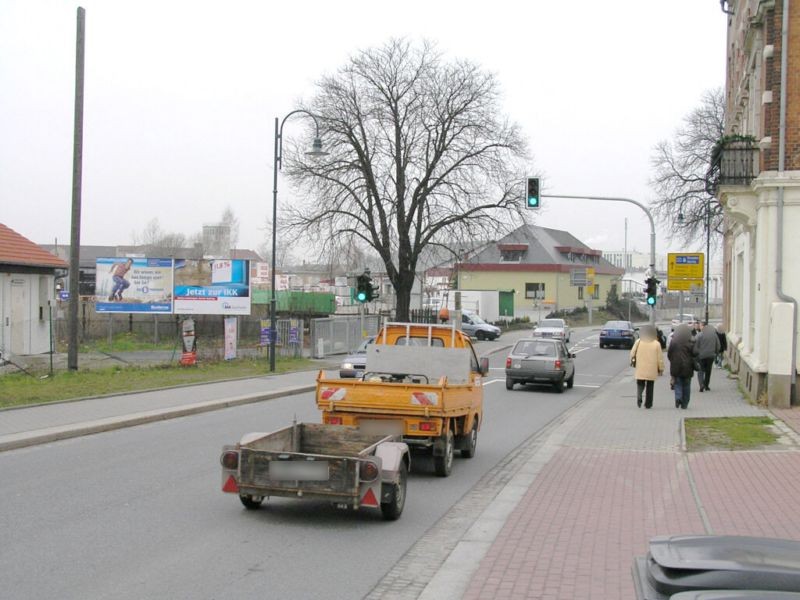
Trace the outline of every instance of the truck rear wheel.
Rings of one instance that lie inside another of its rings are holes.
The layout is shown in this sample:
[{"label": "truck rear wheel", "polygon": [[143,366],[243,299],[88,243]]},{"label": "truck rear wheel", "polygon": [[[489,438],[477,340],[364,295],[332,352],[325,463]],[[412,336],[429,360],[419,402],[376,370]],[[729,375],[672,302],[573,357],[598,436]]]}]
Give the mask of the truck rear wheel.
[{"label": "truck rear wheel", "polygon": [[450,475],[452,469],[454,450],[454,437],[452,431],[448,429],[448,430],[444,437],[445,439],[445,445],[443,453],[441,456],[434,455],[434,466],[436,475],[442,477],[446,477]]},{"label": "truck rear wheel", "polygon": [[264,498],[261,496],[243,495],[239,496],[241,502],[247,510],[256,510],[260,507],[262,503]]},{"label": "truck rear wheel", "polygon": [[394,488],[391,501],[386,503],[381,503],[380,507],[384,520],[397,520],[403,512],[406,496],[407,474],[407,468],[404,460],[401,463],[398,472],[398,483],[392,484]]},{"label": "truck rear wheel", "polygon": [[466,438],[466,446],[461,449],[460,454],[462,458],[470,458],[474,457],[476,450],[478,430],[478,420],[475,418],[472,429]]}]

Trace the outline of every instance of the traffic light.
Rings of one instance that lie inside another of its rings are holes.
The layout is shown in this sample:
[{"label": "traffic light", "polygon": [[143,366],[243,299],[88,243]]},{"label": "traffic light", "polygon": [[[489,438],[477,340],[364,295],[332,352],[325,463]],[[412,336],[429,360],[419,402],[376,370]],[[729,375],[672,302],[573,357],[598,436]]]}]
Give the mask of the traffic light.
[{"label": "traffic light", "polygon": [[541,201],[540,192],[540,179],[537,177],[528,177],[526,183],[526,208],[531,209],[536,209],[540,208]]},{"label": "traffic light", "polygon": [[373,286],[371,277],[368,271],[366,271],[357,277],[356,294],[356,299],[358,303],[363,303],[371,301],[377,298],[377,295]]},{"label": "traffic light", "polygon": [[360,303],[364,303],[368,301],[369,293],[368,289],[371,289],[371,285],[369,281],[369,276],[365,274],[357,276],[356,295],[356,300]]},{"label": "traffic light", "polygon": [[649,306],[655,306],[657,299],[657,287],[659,280],[654,277],[650,277],[645,280],[646,288],[646,301]]}]

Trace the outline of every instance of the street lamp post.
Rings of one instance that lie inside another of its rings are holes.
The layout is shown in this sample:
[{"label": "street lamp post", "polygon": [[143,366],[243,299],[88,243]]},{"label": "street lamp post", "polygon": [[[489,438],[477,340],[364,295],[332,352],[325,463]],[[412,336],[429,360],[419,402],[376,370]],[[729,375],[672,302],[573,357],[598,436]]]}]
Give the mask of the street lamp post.
[{"label": "street lamp post", "polygon": [[319,132],[319,122],[315,115],[303,109],[298,109],[287,114],[281,122],[276,116],[275,121],[273,198],[272,229],[271,283],[270,318],[270,343],[269,348],[270,371],[274,373],[276,366],[276,339],[277,335],[276,322],[277,311],[276,286],[276,232],[278,172],[282,165],[282,132],[284,124],[290,116],[300,113],[310,116],[314,120],[316,131],[311,150],[305,154],[313,157],[324,156],[328,154],[323,150]]}]

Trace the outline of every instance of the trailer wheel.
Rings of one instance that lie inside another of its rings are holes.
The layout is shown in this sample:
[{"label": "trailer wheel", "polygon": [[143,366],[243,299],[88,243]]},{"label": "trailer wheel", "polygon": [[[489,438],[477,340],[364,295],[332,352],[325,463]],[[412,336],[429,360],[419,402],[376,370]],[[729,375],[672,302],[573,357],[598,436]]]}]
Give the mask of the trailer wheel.
[{"label": "trailer wheel", "polygon": [[474,420],[473,426],[467,438],[467,447],[461,449],[460,454],[462,458],[466,458],[468,459],[474,457],[476,450],[478,430],[478,422],[477,417]]},{"label": "trailer wheel", "polygon": [[443,455],[439,456],[434,455],[434,466],[436,475],[442,477],[446,477],[450,475],[452,469],[454,450],[454,438],[452,430],[449,429],[445,435],[445,445]]},{"label": "trailer wheel", "polygon": [[247,510],[256,510],[260,507],[262,503],[264,498],[261,496],[243,495],[239,496],[241,502]]},{"label": "trailer wheel", "polygon": [[392,501],[385,503],[381,503],[380,507],[384,520],[397,520],[403,512],[406,496],[407,474],[407,468],[404,460],[401,463],[398,472],[398,482],[393,485]]}]

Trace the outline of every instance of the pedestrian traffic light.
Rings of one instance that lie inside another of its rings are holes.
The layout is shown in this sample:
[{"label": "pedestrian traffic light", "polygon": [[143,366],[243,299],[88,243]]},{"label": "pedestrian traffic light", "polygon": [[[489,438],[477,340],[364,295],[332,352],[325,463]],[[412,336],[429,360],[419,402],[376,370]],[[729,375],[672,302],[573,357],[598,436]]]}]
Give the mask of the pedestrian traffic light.
[{"label": "pedestrian traffic light", "polygon": [[646,301],[649,306],[655,306],[657,299],[657,287],[659,280],[654,277],[650,277],[645,280],[646,288]]},{"label": "pedestrian traffic light", "polygon": [[536,209],[540,208],[541,201],[540,192],[540,179],[537,177],[528,177],[526,184],[526,208],[531,209]]}]

